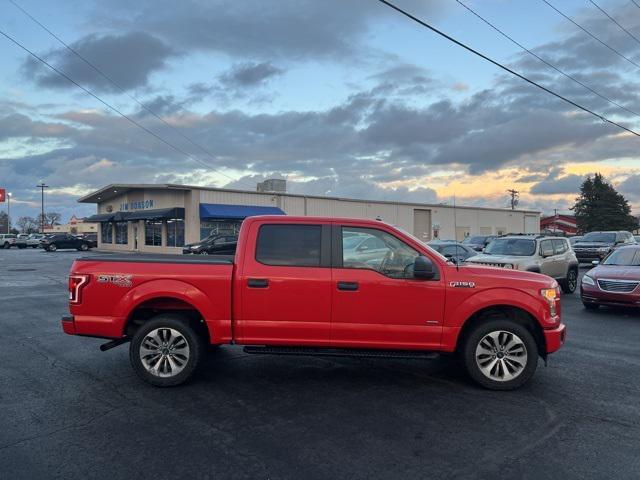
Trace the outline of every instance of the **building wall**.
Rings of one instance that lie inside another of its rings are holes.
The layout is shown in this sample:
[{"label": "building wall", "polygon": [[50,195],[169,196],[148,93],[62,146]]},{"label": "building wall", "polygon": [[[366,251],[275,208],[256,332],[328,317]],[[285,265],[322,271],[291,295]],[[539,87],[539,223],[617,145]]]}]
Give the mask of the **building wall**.
[{"label": "building wall", "polygon": [[[465,236],[475,234],[538,233],[540,226],[540,216],[537,212],[459,207],[455,209],[449,205],[431,205],[297,196],[275,193],[241,192],[195,189],[185,191],[149,189],[128,193],[99,204],[97,213],[107,213],[121,211],[126,203],[130,206],[131,202],[153,202],[151,209],[180,207],[185,208],[185,244],[200,241],[199,203],[269,206],[280,208],[289,215],[344,217],[368,219],[380,219],[415,234],[425,241],[435,238],[462,240]],[[139,221],[138,226],[138,250],[145,252],[178,253],[182,250],[177,247],[165,247],[144,245],[144,221]],[[99,246],[115,250],[134,250],[134,223],[129,221],[128,245],[102,244],[99,234]],[[426,218],[430,218],[431,227],[426,232],[414,232],[414,226],[425,222],[416,222],[416,210],[427,211]],[[163,243],[166,243],[166,228],[162,227]]]}]

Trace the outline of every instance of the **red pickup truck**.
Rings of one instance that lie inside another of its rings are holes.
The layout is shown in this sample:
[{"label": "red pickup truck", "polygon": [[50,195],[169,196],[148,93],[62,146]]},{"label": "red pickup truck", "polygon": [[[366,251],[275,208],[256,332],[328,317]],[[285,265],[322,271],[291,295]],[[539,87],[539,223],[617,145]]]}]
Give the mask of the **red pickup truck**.
[{"label": "red pickup truck", "polygon": [[130,360],[135,371],[146,381],[157,386],[177,385],[190,378],[210,345],[243,344],[247,353],[266,354],[418,358],[433,356],[433,352],[458,354],[472,379],[485,387],[498,390],[515,389],[529,380],[536,370],[538,358],[558,350],[565,341],[565,326],[561,322],[558,283],[544,275],[483,266],[457,265],[406,232],[379,221],[313,217],[263,216],[247,218],[242,225],[235,257],[159,255],[108,255],[79,258],[72,266],[69,279],[70,314],[61,320],[66,334],[112,339],[101,347],[102,351],[130,341]]}]

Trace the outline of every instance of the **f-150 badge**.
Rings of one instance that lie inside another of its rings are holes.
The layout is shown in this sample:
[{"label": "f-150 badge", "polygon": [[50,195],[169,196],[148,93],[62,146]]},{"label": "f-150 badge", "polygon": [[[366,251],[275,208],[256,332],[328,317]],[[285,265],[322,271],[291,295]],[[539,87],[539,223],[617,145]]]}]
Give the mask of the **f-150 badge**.
[{"label": "f-150 badge", "polygon": [[475,282],[467,281],[453,281],[449,283],[450,287],[459,288],[475,288],[476,285]]},{"label": "f-150 badge", "polygon": [[97,281],[100,283],[111,283],[117,286],[122,287],[132,287],[132,281],[133,275],[113,274],[102,274],[97,276]]}]

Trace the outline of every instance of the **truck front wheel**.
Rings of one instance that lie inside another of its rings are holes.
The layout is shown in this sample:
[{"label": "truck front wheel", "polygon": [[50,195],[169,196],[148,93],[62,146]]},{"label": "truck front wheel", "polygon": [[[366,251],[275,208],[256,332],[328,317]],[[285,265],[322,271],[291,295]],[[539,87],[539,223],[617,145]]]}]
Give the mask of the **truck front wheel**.
[{"label": "truck front wheel", "polygon": [[194,372],[204,355],[205,347],[202,339],[183,317],[173,314],[161,314],[144,323],[134,334],[130,346],[130,360],[133,368],[142,379],[155,386],[166,387],[178,385],[188,380]]},{"label": "truck front wheel", "polygon": [[472,331],[467,338],[462,351],[465,366],[472,379],[485,388],[496,390],[512,390],[518,388],[531,379],[537,367],[538,357],[538,350],[534,337],[524,326],[508,320],[496,319],[481,324]]}]

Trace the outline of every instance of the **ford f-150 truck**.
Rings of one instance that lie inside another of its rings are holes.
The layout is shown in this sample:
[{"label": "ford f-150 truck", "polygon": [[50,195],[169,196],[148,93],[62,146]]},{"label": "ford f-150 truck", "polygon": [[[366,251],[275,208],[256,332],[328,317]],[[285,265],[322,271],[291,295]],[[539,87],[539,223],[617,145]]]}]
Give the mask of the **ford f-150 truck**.
[{"label": "ford f-150 truck", "polygon": [[73,263],[69,278],[70,314],[61,320],[66,334],[107,338],[102,351],[130,341],[130,360],[138,376],[156,386],[173,386],[189,379],[207,351],[207,345],[242,344],[247,353],[266,354],[417,358],[433,356],[433,352],[458,354],[471,378],[484,387],[499,390],[515,389],[531,379],[539,359],[559,349],[565,341],[565,326],[561,323],[560,294],[557,282],[544,275],[483,266],[456,265],[408,233],[379,221],[313,217],[260,216],[247,218],[242,225],[235,257],[157,255],[110,255],[81,258]]}]

